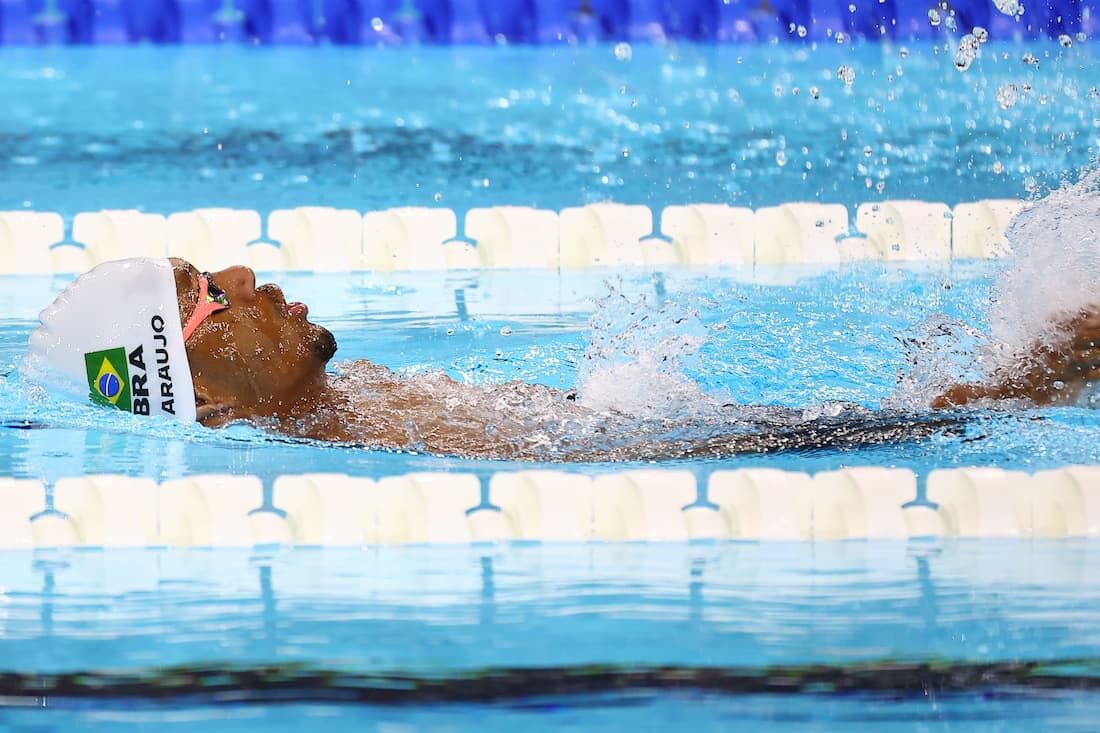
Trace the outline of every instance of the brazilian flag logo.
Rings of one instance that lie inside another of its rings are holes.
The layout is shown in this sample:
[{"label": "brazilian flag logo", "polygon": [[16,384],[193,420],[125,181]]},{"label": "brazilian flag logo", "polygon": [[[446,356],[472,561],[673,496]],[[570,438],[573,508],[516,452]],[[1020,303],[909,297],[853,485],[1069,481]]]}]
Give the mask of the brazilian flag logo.
[{"label": "brazilian flag logo", "polygon": [[91,401],[104,406],[112,406],[131,413],[132,408],[126,352],[123,347],[84,354]]}]

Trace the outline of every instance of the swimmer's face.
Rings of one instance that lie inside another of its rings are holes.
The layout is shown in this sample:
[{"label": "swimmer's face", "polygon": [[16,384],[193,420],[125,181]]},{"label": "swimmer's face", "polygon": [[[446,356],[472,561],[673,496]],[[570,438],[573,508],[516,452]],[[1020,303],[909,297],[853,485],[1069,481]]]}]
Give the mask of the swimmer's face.
[{"label": "swimmer's face", "polygon": [[[186,347],[195,387],[199,422],[212,425],[259,416],[290,416],[302,410],[323,387],[325,366],[336,351],[336,340],[328,330],[307,320],[308,309],[300,303],[288,304],[280,288],[272,284],[256,287],[254,271],[246,267],[233,267],[211,274],[211,282],[226,294],[231,307],[214,313],[205,319],[187,342]],[[172,259],[182,324],[187,323],[198,302],[200,272],[184,260]]]}]

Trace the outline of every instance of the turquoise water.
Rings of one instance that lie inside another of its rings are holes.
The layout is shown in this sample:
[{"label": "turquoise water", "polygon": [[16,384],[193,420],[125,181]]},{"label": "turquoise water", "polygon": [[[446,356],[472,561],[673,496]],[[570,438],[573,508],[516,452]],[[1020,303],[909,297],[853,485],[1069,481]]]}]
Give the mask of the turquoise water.
[{"label": "turquoise water", "polygon": [[[235,551],[98,551],[7,553],[0,575],[0,659],[23,674],[80,671],[178,679],[180,668],[223,669],[222,682],[234,671],[281,663],[286,679],[320,669],[349,675],[377,672],[462,680],[488,669],[608,666],[621,670],[667,665],[754,670],[811,663],[880,664],[899,659],[950,664],[1078,659],[1073,674],[1095,676],[1098,621],[1097,551],[1091,542],[976,541],[936,544],[875,543],[569,546],[431,549]],[[12,730],[136,730],[153,724],[176,730],[238,730],[248,726],[297,731],[325,724],[334,730],[449,729],[509,730],[519,723],[532,730],[687,727],[722,730],[735,722],[753,731],[785,725],[794,730],[1090,730],[1097,710],[1096,694],[983,682],[960,691],[884,689],[840,694],[720,694],[688,689],[613,691],[566,697],[517,696],[479,705],[461,701],[373,706],[310,702],[275,707],[247,703],[247,686],[232,695],[168,696],[102,690],[96,699],[49,697],[36,707],[0,706],[0,725]]]},{"label": "turquoise water", "polygon": [[[756,671],[802,665],[933,661],[947,665],[1068,660],[1084,670],[1075,689],[992,683],[950,691],[898,689],[789,695],[659,688],[554,697],[523,695],[492,703],[441,701],[383,706],[304,701],[264,706],[240,694],[153,696],[149,688],[127,695],[10,697],[12,680],[1,676],[0,730],[369,730],[656,729],[1020,731],[1094,729],[1100,704],[1087,685],[1098,658],[1096,549],[1089,542],[982,542],[415,548],[356,551],[94,551],[5,553],[0,564],[0,672],[130,674],[157,684],[180,677],[175,665],[227,671],[286,664],[352,675],[403,673],[452,679],[513,667],[615,665],[619,669],[672,665]],[[989,46],[965,74],[931,44],[824,48],[647,46],[621,61],[610,47],[547,49],[0,49],[0,91],[9,107],[0,122],[0,208],[77,211],[129,205],[164,212],[211,204],[270,209],[313,203],[367,209],[413,204],[468,207],[511,203],[555,207],[609,199],[650,205],[710,201],[756,206],[800,199],[856,203],[883,198],[962,200],[1025,195],[1096,157],[1100,117],[1094,45]],[[304,301],[340,341],[337,360],[367,358],[413,374],[437,368],[476,384],[518,379],[581,388],[626,345],[643,356],[688,343],[665,376],[731,402],[804,407],[812,414],[835,402],[917,409],[942,373],[906,380],[930,332],[954,334],[964,355],[985,326],[996,263],[936,264],[919,267],[868,265],[837,270],[359,274],[279,277],[289,297]],[[122,473],[162,479],[216,471],[258,475],[268,483],[282,473],[337,471],[374,477],[416,470],[495,472],[529,465],[288,443],[240,425],[221,432],[130,418],[36,393],[16,373],[37,314],[69,279],[0,276],[0,474],[46,480],[88,473]],[[984,464],[1029,470],[1096,461],[1100,422],[1088,408],[977,412],[960,433],[848,451],[829,449],[678,462],[704,480],[713,469],[763,466],[812,471],[868,464],[915,469]],[[633,383],[589,398],[629,400],[646,386]],[[1016,83],[1016,103],[1002,107],[996,92]],[[965,357],[944,367],[966,377],[974,367]],[[627,467],[594,463],[573,469],[593,473]],[[850,87],[836,77],[841,64],[856,72]]]},{"label": "turquoise water", "polygon": [[[270,209],[313,204],[368,210],[403,205],[469,207],[514,204],[552,208],[610,199],[659,207],[674,203],[727,202],[753,207],[795,200],[819,200],[849,204],[886,198],[940,199],[949,203],[991,197],[1023,197],[1030,186],[1053,182],[1097,156],[1100,121],[1096,43],[1079,43],[1068,49],[1053,42],[987,45],[965,74],[955,68],[952,49],[930,43],[802,46],[781,45],[637,46],[626,61],[616,57],[613,46],[542,48],[269,49],[212,47],[0,49],[0,92],[7,105],[0,128],[0,207],[62,211],[135,207],[164,212],[209,205]],[[1015,84],[1012,106],[1001,107],[997,92]],[[855,73],[850,87],[837,77],[842,65]]]},{"label": "turquoise water", "polygon": [[[155,692],[193,667],[222,683],[238,671],[279,664],[283,680],[314,671],[344,675],[401,674],[460,681],[496,670],[609,665],[624,671],[668,665],[729,669],[755,677],[811,663],[827,664],[838,676],[851,664],[930,661],[938,665],[1066,660],[1088,686],[1097,666],[1097,548],[1094,542],[915,542],[410,548],[364,550],[6,552],[0,571],[0,670],[32,677],[39,673],[124,674],[146,681],[136,692],[98,681],[95,696],[12,696],[12,678],[0,678],[0,730],[238,730],[260,726],[274,730],[513,729],[728,728],[809,730],[1091,730],[1099,702],[1089,690],[984,682],[953,691],[903,689],[786,695],[657,688],[542,697],[536,692],[478,704],[459,697],[378,706],[315,699],[310,685],[281,693],[297,703],[260,704],[248,686],[219,694]],[[947,317],[983,328],[994,263],[939,264],[918,269],[869,265],[850,270],[755,273],[522,273],[286,276],[287,293],[310,303],[314,319],[331,325],[340,343],[339,359],[370,358],[401,370],[440,369],[477,383],[522,378],[565,387],[582,377],[603,342],[649,344],[686,332],[704,341],[683,363],[683,378],[732,399],[794,406],[846,399],[871,407],[897,398],[898,377],[910,370],[905,341]],[[414,470],[453,470],[487,474],[529,465],[285,443],[244,426],[216,432],[129,417],[28,392],[15,372],[38,307],[66,284],[66,278],[4,278],[0,294],[0,366],[0,421],[36,429],[0,429],[0,462],[12,475],[53,481],[67,475],[118,472],[161,479],[203,472],[252,473],[269,483],[278,474],[331,470],[375,477]],[[924,472],[934,467],[989,464],[1028,470],[1094,460],[1099,423],[1090,409],[1060,408],[978,416],[964,433],[852,451],[830,449],[680,463],[703,480],[713,469],[766,466],[813,471],[854,465],[898,465]],[[596,474],[624,464],[592,464],[570,468]]]},{"label": "turquoise water", "polygon": [[[766,283],[750,273],[668,274],[544,273],[291,275],[280,278],[289,297],[310,303],[312,319],[331,328],[340,344],[334,364],[365,358],[412,375],[441,369],[466,382],[490,384],[517,378],[563,388],[579,386],[581,403],[629,405],[651,376],[653,389],[670,389],[661,376],[727,403],[804,407],[810,416],[842,401],[875,409],[898,402],[903,409],[921,411],[935,392],[933,383],[899,393],[899,381],[914,369],[910,360],[930,324],[960,324],[984,331],[994,262],[909,268],[868,264],[852,270],[785,272],[790,283]],[[67,278],[4,278],[0,363],[8,376],[0,380],[0,420],[17,427],[27,421],[37,429],[0,429],[0,458],[14,476],[53,479],[69,475],[122,472],[161,480],[201,472],[249,473],[270,480],[282,473],[332,471],[377,476],[420,470],[492,471],[530,467],[529,463],[463,460],[400,452],[337,449],[307,442],[293,445],[243,425],[220,431],[138,419],[43,394],[20,379],[17,369],[40,304],[49,302]],[[1029,470],[1095,461],[1100,422],[1090,408],[1049,408],[977,413],[963,432],[854,450],[829,449],[680,461],[678,465],[699,470],[701,479],[713,469],[756,466],[815,471],[855,465],[896,465],[924,473],[939,466],[990,465]],[[592,387],[592,373],[619,369],[665,353],[671,343],[680,365],[624,384]],[[702,341],[695,351],[678,349],[679,339]],[[593,464],[585,470],[616,469],[628,464]],[[629,347],[638,355],[625,362],[618,355]],[[676,418],[678,405],[660,407]],[[695,415],[689,403],[680,419]]]}]

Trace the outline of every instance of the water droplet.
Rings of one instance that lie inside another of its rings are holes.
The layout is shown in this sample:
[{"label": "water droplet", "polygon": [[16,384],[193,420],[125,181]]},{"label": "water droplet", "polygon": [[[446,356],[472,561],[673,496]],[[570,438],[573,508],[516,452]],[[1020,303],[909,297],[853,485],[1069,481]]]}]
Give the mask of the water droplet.
[{"label": "water droplet", "polygon": [[446,335],[448,336],[452,336],[456,333],[454,328],[447,328],[446,331]]},{"label": "water droplet", "polygon": [[787,161],[787,157],[785,151],[779,150],[776,154],[775,159],[777,164],[782,167],[786,165]]},{"label": "water droplet", "polygon": [[847,41],[845,34],[842,32],[836,32],[834,40],[838,45],[842,45]]},{"label": "water droplet", "polygon": [[816,100],[820,98],[820,89],[816,86],[812,86],[809,90],[811,97]]},{"label": "water droplet", "polygon": [[854,14],[856,11],[856,5],[853,3],[849,3],[848,8],[849,12]]},{"label": "water droplet", "polygon": [[851,87],[854,83],[856,75],[854,68],[846,65],[842,65],[837,70],[836,75],[837,79],[843,81],[846,86]]},{"label": "water droplet", "polygon": [[1002,13],[1013,17],[1017,17],[1023,14],[1024,9],[1019,0],[993,0],[995,7]]},{"label": "water droplet", "polygon": [[613,53],[617,60],[624,61],[629,61],[632,57],[632,48],[630,44],[625,42],[620,42],[614,46]]},{"label": "water droplet", "polygon": [[1038,68],[1040,64],[1039,59],[1033,54],[1029,52],[1025,54],[1022,58],[1023,64],[1031,65]]},{"label": "water droplet", "polygon": [[797,34],[800,38],[805,38],[807,35],[807,28],[803,25],[798,25],[796,30]]},{"label": "water droplet", "polygon": [[973,29],[972,33],[979,43],[985,44],[989,39],[989,34],[985,27],[977,26]]},{"label": "water droplet", "polygon": [[1007,110],[1013,107],[1017,103],[1018,97],[1018,91],[1016,85],[1011,82],[1000,87],[995,95],[998,103],[1002,109]]},{"label": "water droplet", "polygon": [[866,157],[870,157],[873,155],[873,151],[872,147],[868,145],[864,147],[863,152],[864,156]]},{"label": "water droplet", "polygon": [[899,51],[899,54],[902,59],[908,58],[909,54],[909,50],[905,47],[901,47]]},{"label": "water droplet", "polygon": [[436,192],[433,197],[435,202],[439,203],[443,200],[443,196],[441,192]]},{"label": "water droplet", "polygon": [[997,174],[1002,174],[1004,171],[1004,167],[1001,161],[998,160],[993,163],[993,171]]},{"label": "water droplet", "polygon": [[937,27],[941,24],[941,17],[939,12],[937,8],[929,9],[927,14],[930,25]]},{"label": "water droplet", "polygon": [[956,67],[961,71],[966,71],[971,65],[973,61],[980,53],[979,43],[973,34],[966,34],[960,40],[954,59]]},{"label": "water droplet", "polygon": [[1058,38],[1060,45],[1065,48],[1070,48],[1073,44],[1073,40],[1069,35],[1065,34],[1061,34]]},{"label": "water droplet", "polygon": [[623,149],[621,154],[623,158],[629,158],[630,154],[630,153],[629,149]]},{"label": "water droplet", "polygon": [[506,326],[501,327],[499,332],[501,336],[508,336],[512,334],[512,328]]},{"label": "water droplet", "polygon": [[383,20],[379,17],[373,17],[371,21],[371,25],[372,29],[376,32],[381,32],[384,28],[384,24]]}]

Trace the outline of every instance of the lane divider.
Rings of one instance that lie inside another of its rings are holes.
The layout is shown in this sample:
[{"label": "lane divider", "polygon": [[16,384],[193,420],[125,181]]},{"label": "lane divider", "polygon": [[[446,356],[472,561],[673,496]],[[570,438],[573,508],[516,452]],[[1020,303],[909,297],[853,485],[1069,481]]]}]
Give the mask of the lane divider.
[{"label": "lane divider", "polygon": [[516,542],[622,542],[904,540],[914,538],[1100,538],[1100,466],[1072,466],[1033,474],[989,468],[934,470],[927,479],[927,501],[919,501],[917,476],[909,470],[868,467],[810,474],[769,469],[714,471],[701,487],[690,471],[671,469],[630,470],[594,476],[555,470],[500,472],[489,478],[485,503],[480,479],[469,473],[419,473],[375,479],[337,474],[282,475],[273,482],[270,503],[264,504],[264,484],[254,476],[202,475],[161,482],[115,474],[60,479],[53,487],[48,505],[46,486],[38,480],[0,479],[0,550],[52,547],[147,547],[358,546]]},{"label": "lane divider", "polygon": [[918,261],[998,257],[1008,253],[1005,231],[1026,203],[1018,200],[987,200],[955,206],[925,201],[888,201],[858,205],[853,219],[841,204],[793,203],[755,209],[717,204],[667,206],[657,218],[647,206],[603,203],[555,211],[511,206],[470,209],[463,218],[467,239],[459,238],[458,213],[446,208],[404,207],[365,213],[319,206],[271,211],[266,220],[255,210],[212,208],[163,215],[132,210],[106,210],[76,214],[69,238],[62,215],[50,212],[0,211],[0,274],[79,274],[105,261],[134,256],[178,256],[210,271],[241,263],[263,272],[305,271],[320,272],[451,270],[502,268],[565,270],[631,266],[644,268],[831,264],[864,260]]}]

